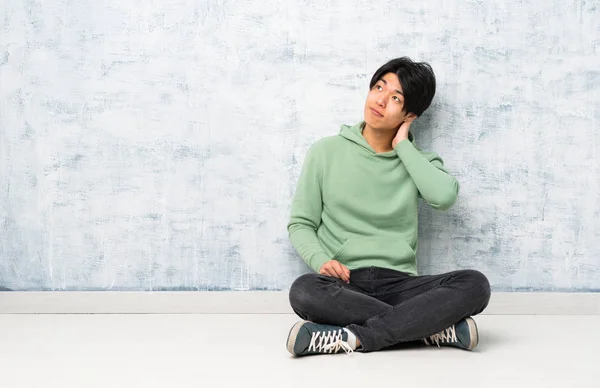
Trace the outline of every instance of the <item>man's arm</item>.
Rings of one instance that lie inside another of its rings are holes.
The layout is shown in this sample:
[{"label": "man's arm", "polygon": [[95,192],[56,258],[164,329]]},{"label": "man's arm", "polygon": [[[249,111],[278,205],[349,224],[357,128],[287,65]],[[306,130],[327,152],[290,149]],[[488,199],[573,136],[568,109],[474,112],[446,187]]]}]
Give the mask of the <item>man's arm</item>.
[{"label": "man's arm", "polygon": [[435,209],[446,210],[450,208],[455,202],[457,198],[459,190],[459,182],[445,170],[442,159],[437,155],[431,153],[432,159],[427,158],[418,150],[414,146],[408,139],[406,139],[397,143],[395,149],[418,189],[420,196]]},{"label": "man's arm", "polygon": [[314,146],[308,150],[298,182],[294,198],[292,202],[290,218],[288,225],[289,238],[293,246],[301,257],[307,264],[310,268],[319,273],[322,265],[330,259],[324,251],[318,239],[316,231],[321,223],[321,216],[323,203],[322,196],[322,181],[323,177],[322,166],[319,162]]},{"label": "man's arm", "polygon": [[420,151],[416,149],[409,139],[409,129],[413,121],[411,120],[405,122],[400,126],[396,135],[392,142],[392,146],[397,153],[417,187],[420,196],[435,209],[446,210],[450,208],[455,202],[457,198],[459,190],[459,184],[457,180],[449,174],[444,168],[442,159],[437,155],[432,153],[430,158],[426,158]]}]

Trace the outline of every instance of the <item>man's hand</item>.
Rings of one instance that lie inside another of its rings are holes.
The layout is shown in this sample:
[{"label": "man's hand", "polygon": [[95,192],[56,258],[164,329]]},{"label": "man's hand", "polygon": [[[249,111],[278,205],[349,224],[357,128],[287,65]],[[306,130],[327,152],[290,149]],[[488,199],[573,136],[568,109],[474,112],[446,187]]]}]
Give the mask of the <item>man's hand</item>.
[{"label": "man's hand", "polygon": [[398,130],[396,135],[392,142],[392,148],[395,148],[398,143],[406,139],[408,139],[409,129],[412,123],[412,120],[408,121],[406,121],[402,123]]},{"label": "man's hand", "polygon": [[340,279],[347,283],[351,282],[350,281],[350,271],[347,267],[335,260],[330,260],[321,266],[319,273],[323,275],[335,277]]}]

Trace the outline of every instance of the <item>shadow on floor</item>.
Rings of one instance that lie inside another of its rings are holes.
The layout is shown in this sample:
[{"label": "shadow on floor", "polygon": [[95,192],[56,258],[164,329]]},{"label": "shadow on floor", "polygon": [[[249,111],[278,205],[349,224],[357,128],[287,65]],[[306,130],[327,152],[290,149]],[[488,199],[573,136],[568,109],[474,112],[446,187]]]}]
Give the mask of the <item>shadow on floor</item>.
[{"label": "shadow on floor", "polygon": [[410,342],[400,343],[380,350],[380,352],[391,351],[401,350],[408,349],[429,348],[421,341],[412,341]]}]

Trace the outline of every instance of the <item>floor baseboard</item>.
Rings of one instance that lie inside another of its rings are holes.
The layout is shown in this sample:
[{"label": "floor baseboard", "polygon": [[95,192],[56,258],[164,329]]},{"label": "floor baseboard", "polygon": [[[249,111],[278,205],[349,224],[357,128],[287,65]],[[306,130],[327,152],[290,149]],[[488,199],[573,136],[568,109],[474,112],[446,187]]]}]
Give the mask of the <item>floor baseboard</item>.
[{"label": "floor baseboard", "polygon": [[[229,292],[4,292],[0,293],[0,314],[294,314],[289,305],[287,292],[251,291]],[[600,315],[600,293],[538,293],[498,292],[492,294],[490,304],[483,314],[490,315]]]}]

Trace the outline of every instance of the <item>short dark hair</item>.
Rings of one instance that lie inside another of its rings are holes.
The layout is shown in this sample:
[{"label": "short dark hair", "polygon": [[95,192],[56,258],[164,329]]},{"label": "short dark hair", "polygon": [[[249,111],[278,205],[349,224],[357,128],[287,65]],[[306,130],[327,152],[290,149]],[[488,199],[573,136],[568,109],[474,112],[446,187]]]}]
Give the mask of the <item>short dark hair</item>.
[{"label": "short dark hair", "polygon": [[403,90],[404,98],[404,106],[403,110],[407,113],[413,113],[418,117],[429,107],[435,94],[436,82],[434,73],[430,65],[425,62],[413,62],[409,57],[402,57],[391,60],[379,68],[372,77],[370,84],[370,90],[384,76],[389,73],[395,74],[398,78]]}]

